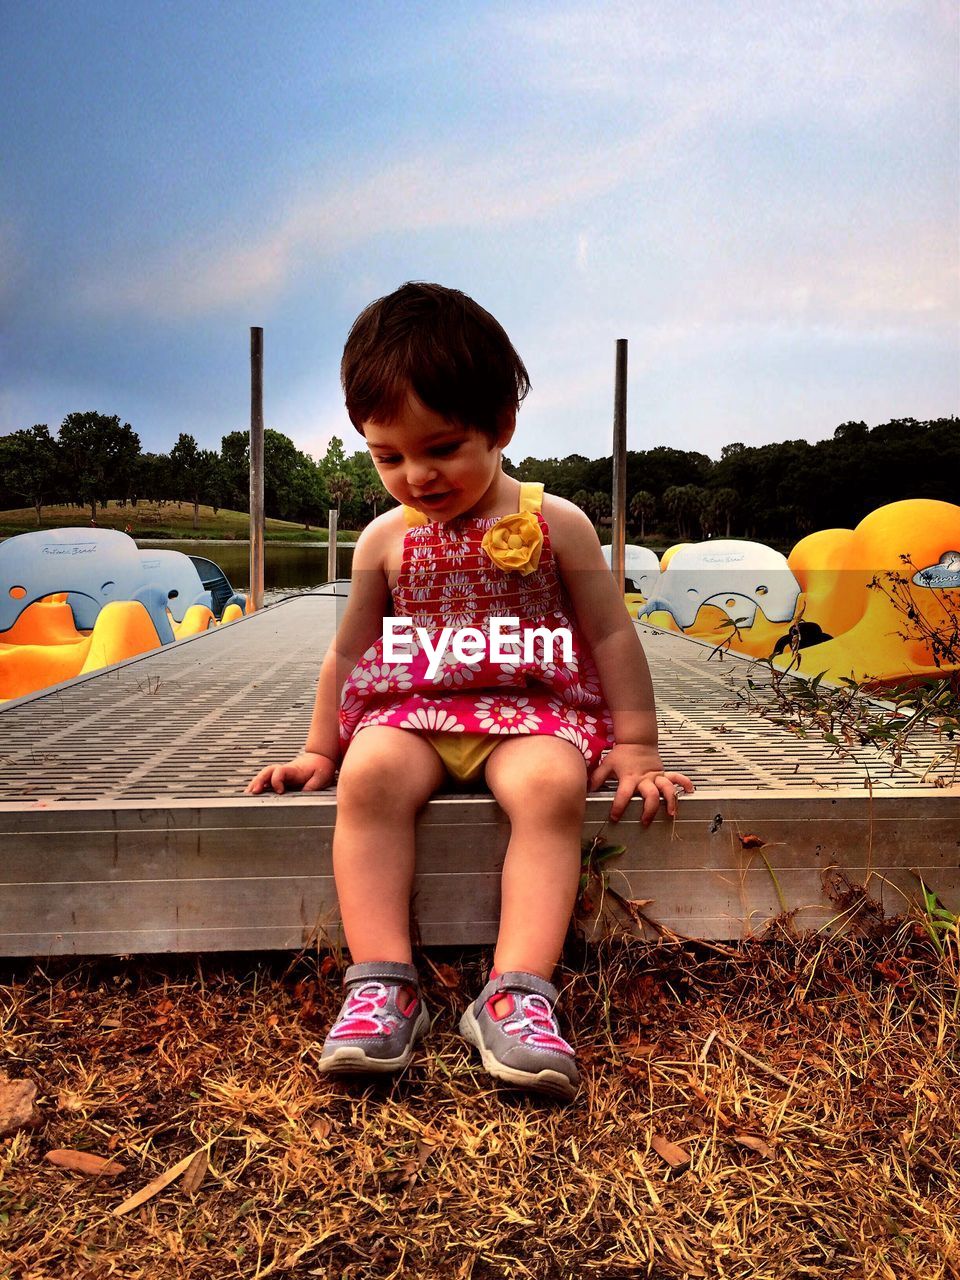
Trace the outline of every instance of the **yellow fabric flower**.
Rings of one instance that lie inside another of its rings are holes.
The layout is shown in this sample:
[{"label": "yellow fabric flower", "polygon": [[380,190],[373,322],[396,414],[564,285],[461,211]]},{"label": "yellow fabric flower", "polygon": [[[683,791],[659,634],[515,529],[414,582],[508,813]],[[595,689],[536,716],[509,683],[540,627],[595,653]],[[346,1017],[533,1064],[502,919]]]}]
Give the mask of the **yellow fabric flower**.
[{"label": "yellow fabric flower", "polygon": [[482,548],[495,565],[506,572],[516,571],[525,576],[535,571],[538,567],[543,543],[543,535],[536,515],[528,511],[524,511],[503,517],[486,532],[482,541]]}]

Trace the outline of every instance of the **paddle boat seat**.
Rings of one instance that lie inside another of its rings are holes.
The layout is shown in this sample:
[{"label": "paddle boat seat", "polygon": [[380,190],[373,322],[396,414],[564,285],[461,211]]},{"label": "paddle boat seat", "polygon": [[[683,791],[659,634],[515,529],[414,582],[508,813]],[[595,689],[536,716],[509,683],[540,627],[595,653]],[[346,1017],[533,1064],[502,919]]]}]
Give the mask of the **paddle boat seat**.
[{"label": "paddle boat seat", "polygon": [[[656,553],[649,549],[626,543],[624,547],[624,591],[634,597],[641,596],[647,599],[654,589],[660,573],[660,564]],[[604,545],[601,549],[608,567],[612,565],[612,549],[610,545]]]},{"label": "paddle boat seat", "polygon": [[700,543],[680,545],[672,554],[641,616],[663,611],[669,614],[680,629],[690,632],[702,607],[711,606],[722,613],[742,631],[753,627],[759,610],[768,623],[789,624],[794,617],[800,595],[800,585],[782,554],[762,544],[745,540],[718,539]]},{"label": "paddle boat seat", "polygon": [[26,608],[46,597],[65,592],[78,631],[91,631],[103,606],[123,600],[140,602],[146,610],[162,644],[172,642],[174,636],[167,610],[166,593],[157,584],[145,581],[139,551],[131,537],[113,529],[69,529],[35,530],[0,542],[0,633],[9,631]]},{"label": "paddle boat seat", "polygon": [[190,557],[181,552],[169,549],[149,549],[139,551],[143,577],[163,589],[166,595],[166,607],[175,623],[181,623],[188,609],[194,605],[202,605],[213,611],[212,594],[206,589],[198,572]]},{"label": "paddle boat seat", "polygon": [[220,620],[228,606],[239,606],[241,615],[246,610],[247,600],[245,596],[235,591],[221,568],[209,559],[165,548],[140,551],[144,576],[163,588],[167,596],[167,607],[175,623],[183,623],[188,612],[194,606],[201,606],[210,611],[216,620]]},{"label": "paddle boat seat", "polygon": [[0,544],[0,701],[27,695],[35,690],[65,681],[242,617],[248,605],[245,597],[234,592],[227,578],[213,562],[165,548],[141,553],[129,536],[110,529],[59,529],[21,535]]},{"label": "paddle boat seat", "polygon": [[239,606],[241,614],[247,611],[248,601],[246,596],[234,590],[225,573],[216,563],[206,558],[190,554],[188,558],[192,561],[202,582],[204,590],[210,593],[212,600],[211,608],[217,618],[222,619],[224,612],[231,606]]}]

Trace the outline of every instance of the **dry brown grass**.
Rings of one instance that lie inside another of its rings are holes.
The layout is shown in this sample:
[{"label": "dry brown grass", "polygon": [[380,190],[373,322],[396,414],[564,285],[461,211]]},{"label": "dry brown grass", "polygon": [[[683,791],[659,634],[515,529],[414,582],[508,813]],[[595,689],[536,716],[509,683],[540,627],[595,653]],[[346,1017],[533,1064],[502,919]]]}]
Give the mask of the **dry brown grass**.
[{"label": "dry brown grass", "polygon": [[[783,925],[741,948],[611,941],[593,949],[572,945],[562,974],[568,1022],[574,1026],[585,1082],[579,1100],[568,1109],[493,1089],[456,1033],[456,1019],[489,957],[432,952],[419,958],[436,1024],[407,1077],[389,1084],[330,1082],[315,1070],[316,1046],[339,1001],[339,968],[330,955],[300,956],[287,971],[270,956],[23,964],[1,992],[6,1070],[37,1081],[40,1125],[0,1142],[0,1275],[21,1280],[80,1278],[363,1277],[565,1277],[869,1278],[941,1280],[958,1275],[960,1104],[956,1054],[957,970],[939,957],[919,925],[873,923],[867,936],[837,940],[792,937]],[[178,1179],[123,1217],[113,1210],[156,1176],[200,1149],[210,1164],[197,1190]],[[53,1147],[117,1156],[126,1172],[110,1178],[73,1173],[44,1160]],[[653,1146],[664,1138],[689,1152],[689,1168],[675,1172]]]}]

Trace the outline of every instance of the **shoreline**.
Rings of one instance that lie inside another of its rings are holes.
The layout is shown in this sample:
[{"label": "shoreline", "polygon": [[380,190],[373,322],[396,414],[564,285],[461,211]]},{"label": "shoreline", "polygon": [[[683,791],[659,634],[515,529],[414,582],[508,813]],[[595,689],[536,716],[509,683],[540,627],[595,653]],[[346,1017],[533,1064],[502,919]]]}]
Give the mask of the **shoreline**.
[{"label": "shoreline", "polygon": [[[208,545],[241,546],[250,544],[250,538],[181,538],[133,538],[137,545],[155,545],[159,547],[172,543],[202,543]],[[273,538],[265,537],[264,545],[325,549],[329,547],[329,541],[304,541],[282,538]],[[356,546],[356,540],[342,541],[338,539],[336,544],[338,548]]]}]

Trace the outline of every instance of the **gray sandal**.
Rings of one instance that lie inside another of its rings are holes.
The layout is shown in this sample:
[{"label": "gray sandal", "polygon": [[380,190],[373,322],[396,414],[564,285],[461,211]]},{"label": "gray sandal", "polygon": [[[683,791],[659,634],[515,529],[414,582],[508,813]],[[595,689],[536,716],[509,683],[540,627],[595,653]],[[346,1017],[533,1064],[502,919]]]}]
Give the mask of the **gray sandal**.
[{"label": "gray sandal", "polygon": [[[318,1064],[319,1070],[330,1073],[397,1073],[409,1066],[416,1045],[430,1027],[430,1018],[421,996],[417,972],[414,966],[396,962],[367,962],[350,966],[344,976],[346,996],[337,1018],[325,1040]],[[408,988],[413,996],[407,998]]]},{"label": "gray sandal", "polygon": [[[479,1050],[484,1067],[492,1076],[514,1087],[541,1092],[568,1101],[574,1097],[580,1084],[573,1048],[561,1037],[554,1010],[559,994],[552,984],[531,973],[513,971],[499,975],[488,983],[460,1020],[460,1034]],[[508,1008],[498,1015],[496,1006],[504,997],[508,1002]]]}]

